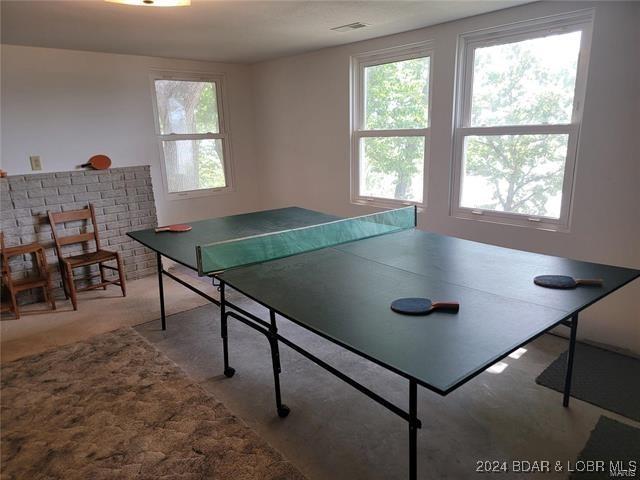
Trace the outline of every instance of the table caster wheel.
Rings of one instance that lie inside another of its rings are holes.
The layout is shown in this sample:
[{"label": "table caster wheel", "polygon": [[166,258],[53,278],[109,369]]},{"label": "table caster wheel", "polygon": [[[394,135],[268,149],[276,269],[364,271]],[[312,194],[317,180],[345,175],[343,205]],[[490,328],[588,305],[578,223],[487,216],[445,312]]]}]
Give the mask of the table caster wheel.
[{"label": "table caster wheel", "polygon": [[287,417],[290,412],[290,408],[285,405],[283,403],[279,409],[278,407],[278,413],[279,417],[283,418]]}]

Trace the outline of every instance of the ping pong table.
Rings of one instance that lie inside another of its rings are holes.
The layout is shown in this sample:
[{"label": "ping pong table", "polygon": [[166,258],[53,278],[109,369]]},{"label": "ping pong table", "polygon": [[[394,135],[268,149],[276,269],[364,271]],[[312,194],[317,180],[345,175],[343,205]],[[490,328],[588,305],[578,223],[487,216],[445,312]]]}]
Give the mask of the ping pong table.
[{"label": "ping pong table", "polygon": [[[568,360],[562,404],[568,407],[579,312],[640,276],[640,270],[591,263],[493,246],[417,230],[415,206],[349,219],[294,207],[192,222],[192,230],[184,233],[157,233],[152,229],[128,233],[134,239],[157,253],[162,329],[166,329],[162,276],[167,276],[219,306],[225,375],[231,378],[235,371],[229,364],[228,322],[231,317],[265,335],[270,346],[275,388],[276,411],[283,418],[290,412],[281,399],[279,344],[286,345],[390,410],[409,423],[409,477],[417,479],[417,431],[421,426],[417,411],[417,385],[441,395],[447,395],[514,351],[560,324],[570,328]],[[394,404],[277,332],[277,315],[288,320],[407,379],[409,404],[407,409]],[[460,302],[458,314],[435,312],[427,316],[406,316],[393,312],[389,307],[394,298],[423,297]],[[163,256],[219,281],[219,301],[163,268]],[[566,290],[545,289],[533,283],[533,277],[543,274],[561,274],[581,278],[601,278],[604,285]],[[228,300],[226,291],[231,288],[269,309],[268,322]]]}]

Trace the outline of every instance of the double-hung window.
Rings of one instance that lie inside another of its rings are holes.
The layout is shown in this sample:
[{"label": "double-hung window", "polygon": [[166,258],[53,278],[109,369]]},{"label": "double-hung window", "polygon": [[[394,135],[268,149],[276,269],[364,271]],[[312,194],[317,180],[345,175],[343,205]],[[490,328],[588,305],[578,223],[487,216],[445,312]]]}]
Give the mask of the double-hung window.
[{"label": "double-hung window", "polygon": [[229,189],[231,185],[229,134],[223,107],[223,77],[214,75],[200,76],[182,76],[161,75],[153,77],[153,91],[155,103],[156,128],[162,159],[162,169],[166,190],[170,198],[181,198],[214,193]]},{"label": "double-hung window", "polygon": [[351,198],[356,203],[368,203],[383,206],[394,206],[400,204],[423,204],[425,197],[425,173],[429,139],[431,50],[429,42],[363,54],[352,57],[351,124]]},{"label": "double-hung window", "polygon": [[462,35],[460,39],[456,116],[454,139],[454,182],[452,190],[452,215],[463,218],[472,218],[521,225],[531,225],[554,229],[568,228],[579,132],[584,98],[592,15],[589,11],[570,15]]}]

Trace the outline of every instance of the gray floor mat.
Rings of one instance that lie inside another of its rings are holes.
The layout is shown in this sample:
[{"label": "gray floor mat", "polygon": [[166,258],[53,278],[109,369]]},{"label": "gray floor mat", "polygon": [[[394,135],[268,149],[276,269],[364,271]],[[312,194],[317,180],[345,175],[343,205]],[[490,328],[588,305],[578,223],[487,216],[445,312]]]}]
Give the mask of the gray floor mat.
[{"label": "gray floor mat", "polygon": [[[640,360],[585,344],[578,343],[576,346],[571,393],[574,397],[640,422]],[[567,352],[565,352],[537,377],[536,382],[541,385],[562,392],[564,388],[564,382],[566,367]]]},{"label": "gray floor mat", "polygon": [[[576,471],[570,475],[570,480],[579,480],[606,479],[619,477],[636,478],[640,475],[640,429],[619,422],[606,417],[601,416],[590,436],[573,469],[577,471],[581,462],[597,460],[605,462],[596,468],[600,471],[588,472],[580,472]],[[617,469],[618,467],[628,471],[627,475]]]}]

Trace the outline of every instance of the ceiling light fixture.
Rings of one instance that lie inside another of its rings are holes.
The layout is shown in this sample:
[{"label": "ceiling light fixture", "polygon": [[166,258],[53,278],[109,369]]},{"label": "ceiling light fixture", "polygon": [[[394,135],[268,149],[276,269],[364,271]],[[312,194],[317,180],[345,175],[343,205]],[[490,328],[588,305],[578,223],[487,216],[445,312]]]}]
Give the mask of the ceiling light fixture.
[{"label": "ceiling light fixture", "polygon": [[188,6],[191,4],[191,0],[105,0],[106,2],[138,6],[155,7],[173,7]]}]

